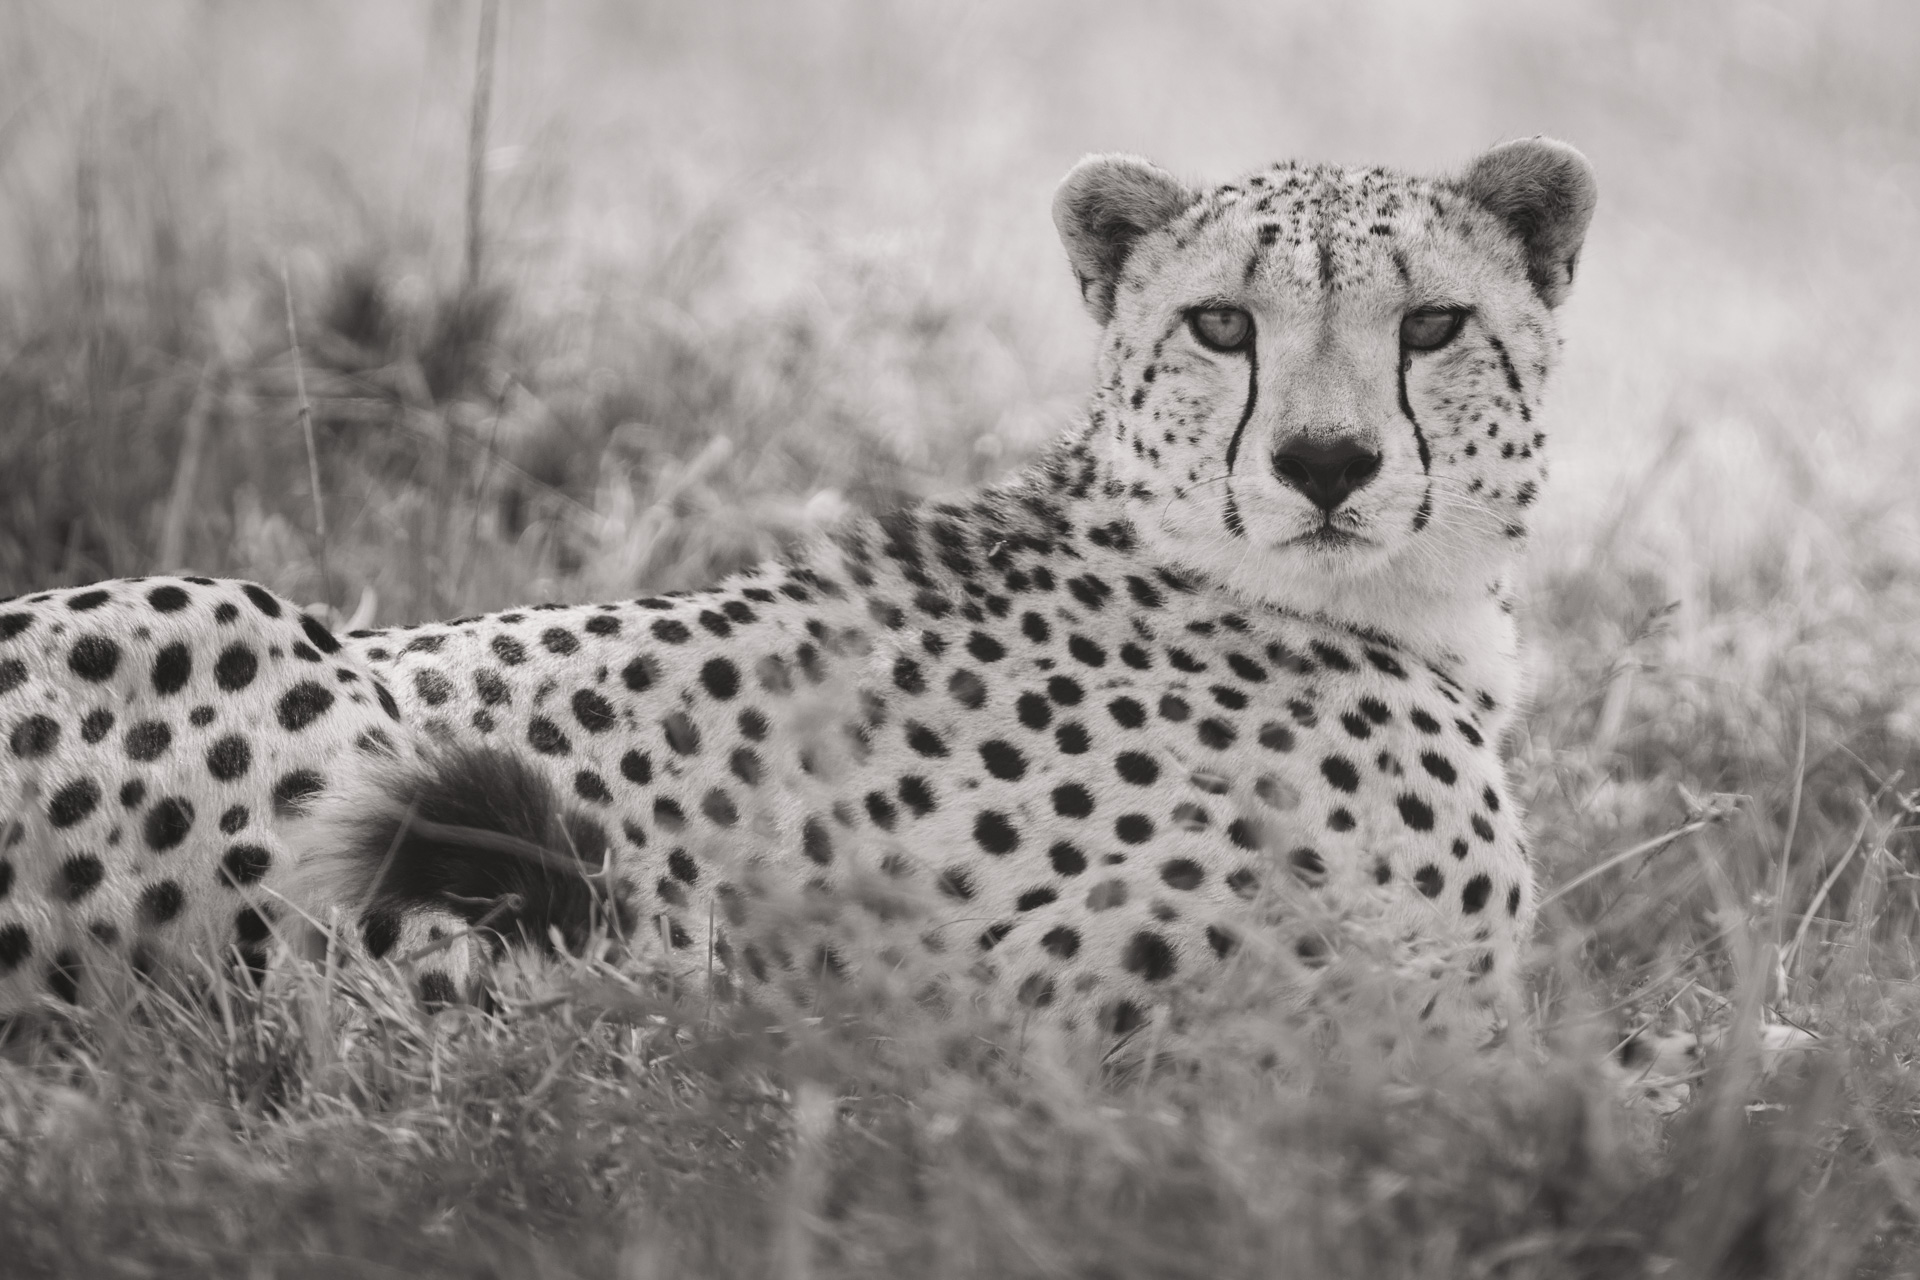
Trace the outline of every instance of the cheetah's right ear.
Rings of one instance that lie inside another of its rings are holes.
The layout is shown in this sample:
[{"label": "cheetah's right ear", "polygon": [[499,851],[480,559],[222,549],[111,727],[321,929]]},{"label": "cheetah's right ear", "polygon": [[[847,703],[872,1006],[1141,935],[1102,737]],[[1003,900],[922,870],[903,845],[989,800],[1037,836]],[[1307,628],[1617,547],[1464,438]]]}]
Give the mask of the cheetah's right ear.
[{"label": "cheetah's right ear", "polygon": [[1053,202],[1053,217],[1080,285],[1084,303],[1097,322],[1104,325],[1112,318],[1119,275],[1138,238],[1167,224],[1190,205],[1198,196],[1167,172],[1136,156],[1110,154],[1087,156],[1061,182]]},{"label": "cheetah's right ear", "polygon": [[1578,255],[1597,199],[1597,188],[1591,165],[1577,149],[1544,136],[1507,142],[1489,150],[1472,163],[1461,182],[1467,194],[1501,220],[1526,251],[1529,277],[1537,294],[1550,308],[1560,305],[1570,288]]}]

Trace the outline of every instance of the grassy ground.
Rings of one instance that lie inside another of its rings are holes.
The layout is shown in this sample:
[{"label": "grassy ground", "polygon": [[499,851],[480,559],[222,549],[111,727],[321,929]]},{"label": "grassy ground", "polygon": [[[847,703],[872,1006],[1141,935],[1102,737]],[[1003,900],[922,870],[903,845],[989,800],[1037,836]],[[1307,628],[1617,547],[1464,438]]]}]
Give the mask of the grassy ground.
[{"label": "grassy ground", "polygon": [[[1920,1277],[1916,780],[1920,773],[1919,236],[1920,26],[1903,3],[1235,4],[981,3],[502,3],[483,145],[473,149],[478,3],[26,3],[0,14],[0,592],[158,570],[236,573],[382,623],[701,584],[842,510],[1001,473],[1072,418],[1092,345],[1044,216],[1052,181],[1085,149],[1130,148],[1214,178],[1286,154],[1436,167],[1507,135],[1553,132],[1594,158],[1603,188],[1554,403],[1556,472],[1527,600],[1540,687],[1512,751],[1549,891],[1534,972],[1549,1054],[1434,1061],[1390,1080],[1351,1029],[1339,1069],[1279,1082],[1242,1053],[1120,1079],[1019,1027],[941,1033],[877,992],[847,992],[810,1026],[772,1029],[648,996],[591,963],[514,979],[507,1020],[425,1014],[381,975],[283,974],[265,993],[84,1021],[0,1064],[0,1259],[17,1275]],[[1594,1059],[1640,1028],[1730,1032],[1684,1111],[1666,1122],[1619,1114]],[[1819,1049],[1760,1079],[1752,1032],[1764,1020],[1817,1034]],[[1222,1044],[1259,1040],[1256,975],[1222,995]]]}]

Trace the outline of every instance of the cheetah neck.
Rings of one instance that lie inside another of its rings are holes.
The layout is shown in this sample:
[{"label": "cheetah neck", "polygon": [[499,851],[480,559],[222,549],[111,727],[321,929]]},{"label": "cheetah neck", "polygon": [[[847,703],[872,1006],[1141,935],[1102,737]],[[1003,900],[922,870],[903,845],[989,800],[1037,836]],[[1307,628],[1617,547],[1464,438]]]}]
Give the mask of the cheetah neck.
[{"label": "cheetah neck", "polygon": [[1497,731],[1525,694],[1525,676],[1513,611],[1511,557],[1491,559],[1449,575],[1391,567],[1373,574],[1345,578],[1273,575],[1270,566],[1248,564],[1227,570],[1157,556],[1138,530],[1145,507],[1164,498],[1120,480],[1083,440],[1069,440],[1003,490],[1012,507],[1056,531],[1057,555],[1117,573],[1135,573],[1158,560],[1202,591],[1219,594],[1224,610],[1267,611],[1319,621],[1341,630],[1385,637],[1452,677],[1473,694]]}]

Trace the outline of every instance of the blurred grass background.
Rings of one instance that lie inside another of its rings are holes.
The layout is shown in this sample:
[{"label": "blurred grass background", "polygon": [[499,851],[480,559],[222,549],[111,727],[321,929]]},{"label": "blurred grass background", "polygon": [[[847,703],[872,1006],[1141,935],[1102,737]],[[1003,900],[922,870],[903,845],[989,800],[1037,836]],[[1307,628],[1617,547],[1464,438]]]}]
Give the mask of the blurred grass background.
[{"label": "blurred grass background", "polygon": [[[630,1016],[572,1060],[553,1047],[606,1021],[547,1004],[510,1029],[436,1031],[394,1002],[343,1078],[311,1073],[312,1028],[276,1005],[255,1031],[94,1038],[33,1064],[0,1101],[0,1244],[47,1272],[374,1274],[384,1265],[467,1274],[806,1274],[814,1215],[837,1224],[831,1274],[1916,1275],[1920,1093],[1906,1077],[1919,1020],[1914,775],[1920,771],[1920,162],[1920,13],[1904,0],[1260,3],[502,0],[482,145],[474,150],[480,0],[17,0],[0,15],[0,594],[153,570],[235,573],[380,624],[705,584],[841,512],[1002,475],[1075,417],[1093,346],[1046,213],[1053,181],[1086,150],[1130,149],[1209,181],[1285,156],[1444,169],[1501,139],[1544,131],[1582,147],[1603,184],[1549,412],[1555,470],[1525,593],[1540,690],[1513,751],[1549,887],[1699,816],[1705,796],[1739,796],[1735,812],[1558,896],[1543,915],[1539,1006],[1549,1031],[1592,1013],[1612,1032],[1722,1027],[1759,1008],[1821,1034],[1829,1065],[1778,1111],[1748,1109],[1741,1076],[1649,1152],[1614,1147],[1580,1048],[1520,1084],[1498,1077],[1494,1118],[1337,1087],[1306,1111],[1244,1081],[1121,1090],[924,1062],[903,1076],[806,1057],[833,1093],[865,1100],[828,1148],[788,1139],[786,1093],[740,1101],[746,1071],[655,1046],[633,1064]],[[479,271],[470,270],[469,162],[483,168]],[[741,1059],[793,1086],[792,1046]]]}]

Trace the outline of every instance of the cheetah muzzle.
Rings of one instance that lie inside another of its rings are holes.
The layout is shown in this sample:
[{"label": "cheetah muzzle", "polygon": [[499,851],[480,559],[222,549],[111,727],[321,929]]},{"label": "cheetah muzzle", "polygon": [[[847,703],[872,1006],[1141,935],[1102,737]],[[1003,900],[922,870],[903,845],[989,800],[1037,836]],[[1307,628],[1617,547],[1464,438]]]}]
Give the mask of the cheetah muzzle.
[{"label": "cheetah muzzle", "polygon": [[819,975],[863,960],[757,929],[754,912],[781,894],[845,896],[876,875],[926,895],[912,944],[960,960],[975,991],[1078,1025],[1125,1031],[1225,966],[1250,940],[1287,959],[1304,992],[1336,943],[1325,922],[1355,919],[1428,963],[1437,1009],[1492,1010],[1512,1001],[1534,893],[1521,818],[1510,800],[1498,747],[1521,688],[1509,578],[1545,475],[1541,396],[1558,348],[1553,311],[1566,295],[1595,196],[1589,165],[1567,146],[1539,138],[1500,145],[1451,178],[1286,163],[1204,191],[1129,156],[1091,156],[1062,182],[1053,213],[1101,341],[1084,421],[1030,468],[999,486],[837,525],[799,552],[700,593],[582,606],[552,606],[339,637],[257,585],[194,578],[117,581],[0,603],[0,1012],[93,997],[115,973],[236,947],[257,963],[290,902],[346,917],[371,956],[408,959],[429,1000],[468,994],[502,946],[573,947],[604,930],[649,967],[752,999],[803,1001]]}]

